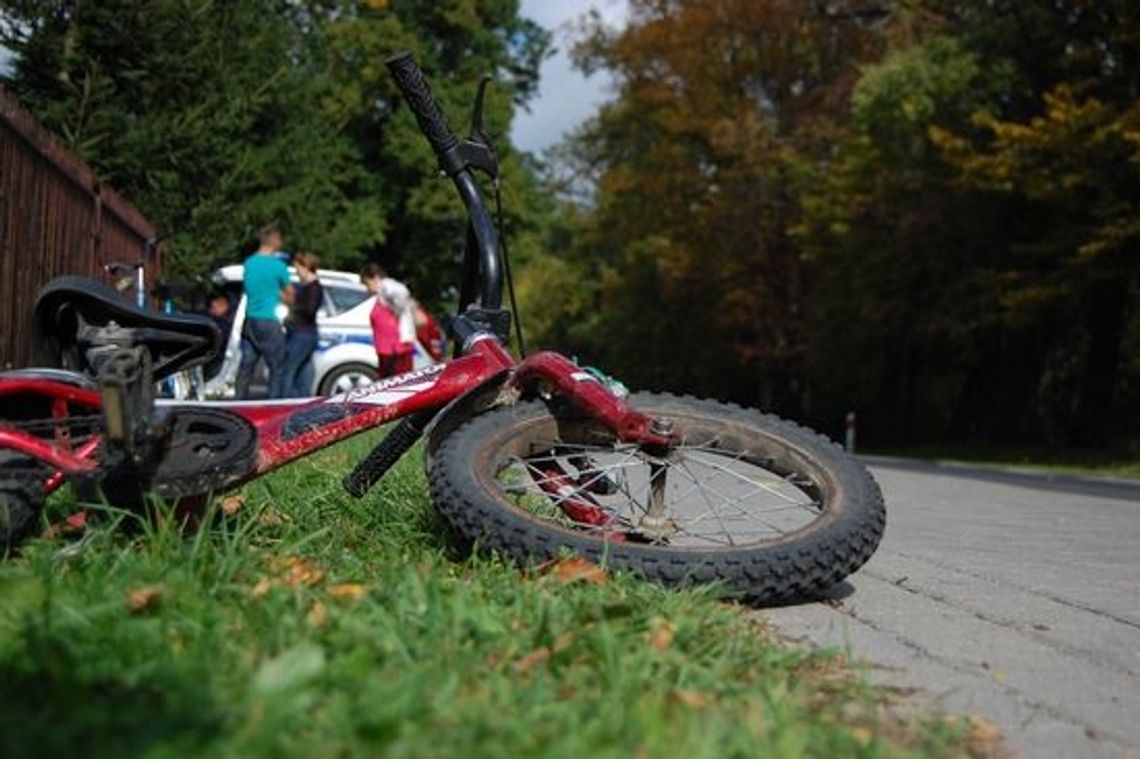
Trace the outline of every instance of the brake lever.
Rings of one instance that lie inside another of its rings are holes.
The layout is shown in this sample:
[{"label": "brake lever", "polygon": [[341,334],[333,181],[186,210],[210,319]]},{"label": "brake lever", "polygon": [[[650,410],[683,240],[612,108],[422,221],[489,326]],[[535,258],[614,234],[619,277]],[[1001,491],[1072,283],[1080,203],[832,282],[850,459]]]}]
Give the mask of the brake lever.
[{"label": "brake lever", "polygon": [[468,137],[460,142],[458,149],[464,163],[472,168],[481,170],[493,180],[498,178],[498,162],[491,138],[484,127],[484,109],[485,93],[488,85],[492,80],[491,76],[484,74],[479,83],[476,98],[472,108],[471,125]]}]

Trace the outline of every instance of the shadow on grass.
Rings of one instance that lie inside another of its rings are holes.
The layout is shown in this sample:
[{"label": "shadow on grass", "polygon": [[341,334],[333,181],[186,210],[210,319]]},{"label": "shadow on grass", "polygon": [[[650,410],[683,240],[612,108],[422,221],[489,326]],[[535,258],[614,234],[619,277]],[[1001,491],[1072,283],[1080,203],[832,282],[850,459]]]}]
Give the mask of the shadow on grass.
[{"label": "shadow on grass", "polygon": [[224,720],[206,688],[175,672],[158,672],[138,683],[117,677],[86,677],[79,673],[83,670],[64,656],[45,661],[25,662],[26,666],[0,664],[0,757],[91,756],[135,756],[156,745],[188,752],[205,748],[224,726]]}]

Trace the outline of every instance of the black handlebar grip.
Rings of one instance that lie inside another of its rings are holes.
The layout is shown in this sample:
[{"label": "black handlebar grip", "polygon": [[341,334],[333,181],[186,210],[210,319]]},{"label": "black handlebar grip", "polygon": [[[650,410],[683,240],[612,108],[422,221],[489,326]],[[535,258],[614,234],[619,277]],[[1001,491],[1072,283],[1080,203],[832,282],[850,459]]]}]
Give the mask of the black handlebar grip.
[{"label": "black handlebar grip", "polygon": [[437,156],[442,157],[457,146],[459,141],[449,126],[422,73],[410,52],[406,52],[388,58],[386,64],[414,114],[421,130],[427,138]]}]

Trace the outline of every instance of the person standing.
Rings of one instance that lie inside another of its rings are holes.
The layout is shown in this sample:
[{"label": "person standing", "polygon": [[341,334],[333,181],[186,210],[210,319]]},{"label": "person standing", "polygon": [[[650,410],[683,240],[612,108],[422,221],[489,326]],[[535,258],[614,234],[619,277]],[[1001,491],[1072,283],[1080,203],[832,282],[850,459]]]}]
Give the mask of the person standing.
[{"label": "person standing", "polygon": [[204,378],[208,380],[214,377],[220,370],[225,361],[227,348],[234,320],[234,315],[232,305],[224,293],[215,291],[210,297],[207,310],[207,314],[218,328],[221,335],[221,344],[216,352],[203,367],[202,372]]},{"label": "person standing", "polygon": [[411,310],[411,297],[408,288],[397,280],[387,277],[383,269],[375,264],[368,264],[362,273],[361,278],[369,292],[377,297],[370,316],[374,347],[377,353],[379,368],[379,377],[383,378],[411,371],[413,367],[414,339],[415,331],[414,320]]},{"label": "person standing", "polygon": [[317,313],[321,306],[323,298],[323,290],[317,275],[318,259],[313,253],[303,252],[294,257],[293,265],[300,283],[295,289],[294,300],[286,327],[285,358],[285,395],[291,397],[307,397],[312,395],[315,375],[312,356],[318,342]]},{"label": "person standing", "polygon": [[258,234],[259,248],[244,261],[243,285],[246,298],[246,311],[241,340],[241,356],[235,392],[240,400],[248,398],[254,370],[259,358],[263,358],[268,368],[269,380],[269,398],[280,398],[285,396],[285,343],[284,332],[276,314],[277,308],[281,303],[292,305],[293,292],[287,267],[281,256],[283,237],[277,226],[271,225],[262,229]]}]

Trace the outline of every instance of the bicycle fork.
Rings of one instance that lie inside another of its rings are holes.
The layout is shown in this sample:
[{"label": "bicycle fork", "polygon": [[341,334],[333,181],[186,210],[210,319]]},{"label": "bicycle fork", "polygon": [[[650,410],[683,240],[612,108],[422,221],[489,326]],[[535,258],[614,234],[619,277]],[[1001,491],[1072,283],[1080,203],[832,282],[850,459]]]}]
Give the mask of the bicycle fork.
[{"label": "bicycle fork", "polygon": [[[643,533],[660,536],[672,532],[672,525],[665,515],[664,498],[667,467],[664,463],[675,443],[673,421],[663,417],[652,418],[634,410],[604,382],[559,354],[548,352],[534,354],[517,365],[500,343],[489,335],[470,344],[470,352],[480,354],[497,371],[444,407],[415,413],[399,424],[342,482],[346,490],[355,497],[362,497],[424,432],[429,429],[428,456],[437,448],[440,441],[467,419],[487,409],[523,397],[562,398],[579,412],[601,423],[623,442],[636,444],[662,463],[652,469],[650,509],[635,528]],[[593,465],[585,455],[568,457],[567,464],[579,473],[574,475],[553,457],[531,468],[536,483],[576,523],[606,530],[616,519],[594,496],[612,494],[618,486],[606,475],[591,474]]]}]

